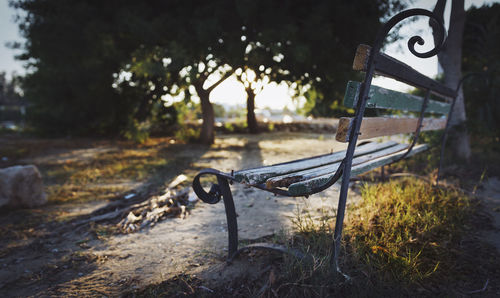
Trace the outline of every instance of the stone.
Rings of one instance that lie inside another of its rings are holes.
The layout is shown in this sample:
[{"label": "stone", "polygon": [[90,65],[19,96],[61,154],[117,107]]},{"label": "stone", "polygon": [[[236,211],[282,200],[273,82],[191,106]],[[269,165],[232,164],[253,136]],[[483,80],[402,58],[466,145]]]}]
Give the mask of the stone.
[{"label": "stone", "polygon": [[47,202],[47,197],[43,190],[42,176],[36,166],[32,165],[27,165],[23,166],[16,166],[0,169],[0,208],[31,208],[43,205]]}]

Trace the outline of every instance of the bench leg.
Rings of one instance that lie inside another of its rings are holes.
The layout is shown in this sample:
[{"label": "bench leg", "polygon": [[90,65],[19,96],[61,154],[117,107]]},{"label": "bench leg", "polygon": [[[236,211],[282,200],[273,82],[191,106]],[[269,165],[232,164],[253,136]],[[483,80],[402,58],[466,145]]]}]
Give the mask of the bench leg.
[{"label": "bench leg", "polygon": [[343,177],[341,187],[339,200],[336,219],[333,243],[332,260],[332,265],[336,265],[335,266],[338,272],[340,268],[338,262],[340,251],[341,238],[342,234],[346,203],[348,189],[349,177]]},{"label": "bench leg", "polygon": [[227,221],[228,237],[228,261],[232,260],[233,257],[237,251],[238,247],[238,240],[237,217],[233,199],[230,187],[228,182],[226,178],[217,175],[218,184],[220,188],[224,203]]},{"label": "bench leg", "polygon": [[349,185],[351,171],[352,157],[352,152],[350,155],[348,152],[348,157],[351,157],[351,159],[347,159],[344,165],[340,192],[337,212],[333,243],[333,247],[331,259],[331,264],[335,266],[337,272],[341,273],[346,279],[350,279],[348,276],[341,272],[338,260],[339,259],[341,239],[342,235],[344,217],[345,213],[346,203]]}]

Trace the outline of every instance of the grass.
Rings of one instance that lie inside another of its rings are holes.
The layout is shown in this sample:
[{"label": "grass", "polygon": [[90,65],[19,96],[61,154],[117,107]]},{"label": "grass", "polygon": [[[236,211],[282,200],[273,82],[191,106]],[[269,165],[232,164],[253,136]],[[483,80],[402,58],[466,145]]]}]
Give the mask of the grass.
[{"label": "grass", "polygon": [[[454,156],[451,142],[448,139],[443,158],[443,170],[441,175],[446,177],[452,183],[466,189],[471,189],[485,172],[487,176],[500,176],[500,139],[497,135],[483,134],[470,134],[471,158],[470,162],[466,164],[458,159]],[[435,179],[440,156],[442,131],[428,131],[420,134],[419,142],[428,144],[431,147],[426,151],[404,160],[390,165],[390,172],[396,172],[407,171],[424,176],[429,175]]]},{"label": "grass", "polygon": [[297,261],[284,261],[281,267],[283,274],[278,287],[268,289],[270,293],[279,290],[279,295],[296,297],[305,295],[319,297],[335,295],[364,296],[383,295],[387,296],[416,295],[431,296],[437,293],[455,296],[466,292],[460,292],[460,288],[473,287],[493,276],[499,276],[497,266],[500,259],[494,248],[479,241],[470,241],[478,225],[484,225],[487,220],[480,215],[480,205],[457,188],[437,188],[424,181],[413,178],[405,178],[377,184],[366,184],[361,187],[362,201],[348,210],[345,223],[344,244],[345,255],[341,259],[341,268],[354,279],[349,283],[330,269],[329,262],[330,250],[333,234],[332,219],[327,216],[315,220],[306,215],[299,214],[295,220],[298,232],[293,238],[292,244],[313,256],[313,263],[307,264]]},{"label": "grass", "polygon": [[[257,280],[237,276],[232,283],[241,285],[242,291],[233,289],[229,293],[227,286],[211,287],[213,291],[209,293],[197,290],[204,282],[186,274],[157,285],[150,285],[146,290],[137,292],[138,296],[148,296],[166,293],[173,295],[251,297],[317,297],[346,296],[350,297],[381,296],[395,297],[406,296],[465,296],[474,290],[481,289],[487,280],[490,285],[481,294],[493,297],[500,289],[497,285],[500,281],[499,256],[495,249],[477,239],[474,233],[488,222],[481,214],[480,205],[460,190],[452,187],[437,188],[424,181],[413,178],[403,178],[377,184],[366,184],[361,187],[362,201],[348,210],[347,214],[340,268],[353,279],[347,280],[330,266],[330,258],[333,233],[331,212],[324,210],[322,217],[314,218],[308,213],[297,212],[294,222],[296,231],[291,235],[284,234],[276,241],[307,253],[311,258],[300,260],[288,255],[270,263],[264,274]],[[190,280],[196,280],[191,286],[185,286]]]},{"label": "grass", "polygon": [[422,281],[436,273],[441,273],[452,267],[454,261],[450,259],[449,249],[459,243],[461,235],[467,231],[467,220],[476,207],[467,196],[457,189],[449,188],[436,188],[423,181],[414,179],[400,179],[381,184],[365,185],[362,189],[363,200],[352,213],[346,225],[346,235],[356,257],[363,260],[369,270],[381,272],[384,279],[410,283]]},{"label": "grass", "polygon": [[190,159],[176,157],[175,153],[184,144],[176,144],[171,138],[151,138],[140,144],[130,141],[116,141],[78,139],[74,140],[56,139],[18,139],[13,138],[5,140],[5,146],[0,147],[0,157],[7,157],[8,163],[1,166],[7,166],[17,164],[34,163],[41,171],[49,201],[53,203],[81,202],[96,201],[112,199],[145,183],[159,186],[175,176],[189,165]]},{"label": "grass", "polygon": [[60,203],[69,201],[76,202],[80,201],[109,199],[117,194],[130,189],[132,184],[139,181],[143,181],[156,174],[160,170],[168,166],[172,166],[173,160],[173,156],[169,158],[159,148],[147,149],[133,148],[135,149],[122,149],[99,154],[92,158],[84,161],[78,160],[69,160],[63,163],[58,163],[41,166],[49,183],[52,182],[47,189],[48,194],[51,201]]}]

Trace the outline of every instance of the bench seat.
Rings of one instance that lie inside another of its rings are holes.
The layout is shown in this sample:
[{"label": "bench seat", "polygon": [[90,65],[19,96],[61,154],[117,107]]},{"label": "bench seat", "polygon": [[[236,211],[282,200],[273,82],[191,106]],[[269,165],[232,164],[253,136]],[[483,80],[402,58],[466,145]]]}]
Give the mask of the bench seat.
[{"label": "bench seat", "polygon": [[[292,196],[298,196],[311,194],[311,190],[327,182],[336,172],[346,154],[345,150],[329,154],[272,165],[243,170],[234,172],[234,179],[238,182],[252,186],[264,184],[268,189],[279,188],[286,188]],[[352,162],[352,174],[356,175],[364,173],[381,166],[386,165],[398,160],[407,152],[408,144],[401,144],[394,141],[388,141],[383,143],[371,142],[361,145],[356,148]],[[425,143],[414,147],[407,157],[426,150],[428,146]]]}]

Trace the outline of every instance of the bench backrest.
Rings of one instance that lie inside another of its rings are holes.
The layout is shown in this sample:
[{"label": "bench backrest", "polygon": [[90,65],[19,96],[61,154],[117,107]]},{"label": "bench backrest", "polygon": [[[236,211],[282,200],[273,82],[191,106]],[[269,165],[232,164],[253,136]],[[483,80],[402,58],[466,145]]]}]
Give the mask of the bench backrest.
[{"label": "bench backrest", "polygon": [[[456,97],[455,91],[420,73],[406,64],[385,54],[379,53],[373,58],[375,70],[377,74],[396,79],[405,83],[428,91],[426,97],[431,93],[444,100]],[[395,91],[371,85],[366,103],[366,109],[385,109],[412,112],[422,112],[422,108],[425,98],[411,94]],[[419,118],[410,118],[374,117],[372,118],[363,118],[359,132],[358,140],[403,133],[408,133],[416,131]],[[362,83],[350,81],[347,86],[344,98],[344,106],[351,108],[357,108]],[[353,65],[353,70],[366,71],[371,48],[365,45],[360,45],[357,50]],[[345,117],[340,119],[335,140],[342,142],[349,142],[349,134],[354,122],[354,118]],[[452,105],[446,102],[428,99],[424,113],[430,113],[440,115],[448,115]],[[444,129],[446,125],[446,116],[439,118],[423,118],[421,124],[421,131]]]}]

